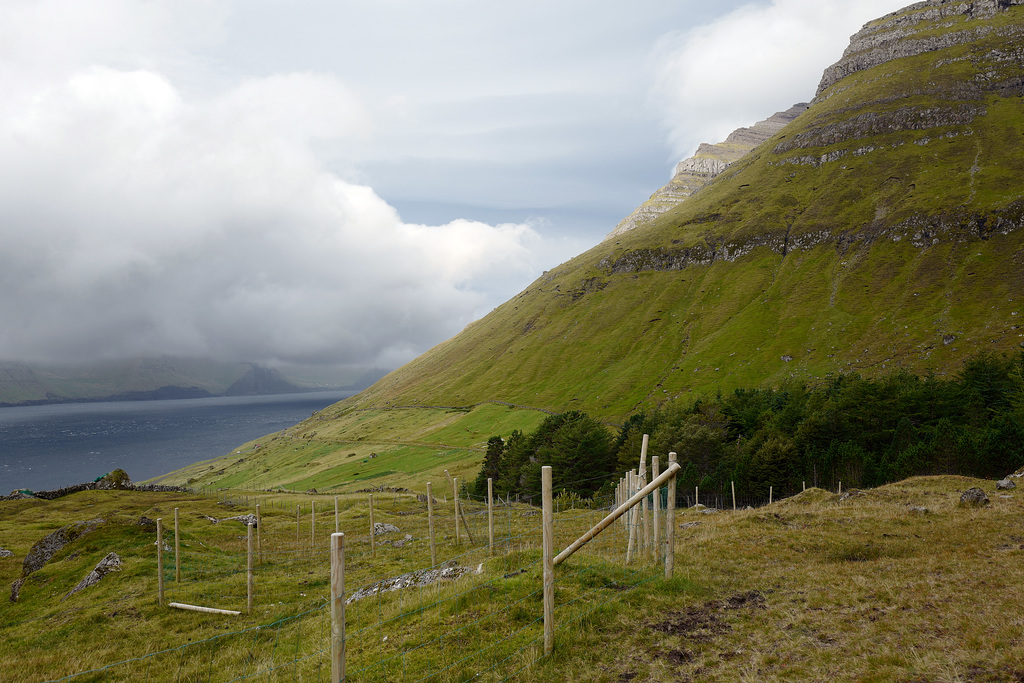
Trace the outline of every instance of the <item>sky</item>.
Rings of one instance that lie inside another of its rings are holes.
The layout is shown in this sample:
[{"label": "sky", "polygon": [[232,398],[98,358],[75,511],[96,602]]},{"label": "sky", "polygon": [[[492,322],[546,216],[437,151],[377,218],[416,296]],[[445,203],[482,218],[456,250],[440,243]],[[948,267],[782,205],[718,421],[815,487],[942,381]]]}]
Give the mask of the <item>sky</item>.
[{"label": "sky", "polygon": [[529,285],[545,271],[592,247],[669,178],[674,163],[734,130],[813,97],[819,78],[864,23],[908,4],[905,0],[634,0],[628,3],[597,0],[0,0],[0,361],[85,362],[145,356],[209,357],[287,367],[395,368],[456,333]]}]

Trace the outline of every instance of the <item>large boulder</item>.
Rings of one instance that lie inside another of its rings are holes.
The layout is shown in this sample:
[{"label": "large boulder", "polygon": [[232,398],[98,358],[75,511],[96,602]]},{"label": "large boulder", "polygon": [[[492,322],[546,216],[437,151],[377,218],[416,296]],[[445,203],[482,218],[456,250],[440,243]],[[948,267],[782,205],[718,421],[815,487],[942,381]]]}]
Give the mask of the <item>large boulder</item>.
[{"label": "large boulder", "polygon": [[1016,485],[1011,479],[1007,478],[997,482],[997,490],[1011,490],[1016,488]]},{"label": "large boulder", "polygon": [[125,470],[118,468],[100,478],[96,483],[96,488],[103,490],[115,489],[120,490],[128,490],[133,489],[133,485],[129,476]]},{"label": "large boulder", "polygon": [[960,506],[971,507],[981,507],[989,504],[990,500],[983,490],[977,487],[973,487],[962,493],[960,501]]},{"label": "large boulder", "polygon": [[58,552],[65,546],[85,534],[93,530],[105,522],[101,519],[95,519],[84,522],[77,522],[56,530],[34,544],[26,556],[23,565],[22,577],[24,577],[40,569]]},{"label": "large boulder", "polygon": [[65,600],[72,595],[86,588],[96,584],[107,574],[116,571],[120,571],[123,563],[122,559],[116,553],[111,552],[101,560],[91,572],[76,585],[61,601]]}]

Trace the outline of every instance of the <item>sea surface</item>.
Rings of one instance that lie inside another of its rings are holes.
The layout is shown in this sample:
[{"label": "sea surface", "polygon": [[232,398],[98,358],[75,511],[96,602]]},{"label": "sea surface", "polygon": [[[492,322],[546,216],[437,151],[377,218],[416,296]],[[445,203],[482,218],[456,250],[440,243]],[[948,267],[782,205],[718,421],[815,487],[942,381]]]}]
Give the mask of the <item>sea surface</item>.
[{"label": "sea surface", "polygon": [[228,454],[231,450],[247,442],[298,423],[314,412],[355,393],[337,391],[250,397],[226,397],[178,400],[83,403],[0,408],[0,496],[19,489],[46,490],[92,481],[117,468],[125,469],[135,483],[201,461]]}]

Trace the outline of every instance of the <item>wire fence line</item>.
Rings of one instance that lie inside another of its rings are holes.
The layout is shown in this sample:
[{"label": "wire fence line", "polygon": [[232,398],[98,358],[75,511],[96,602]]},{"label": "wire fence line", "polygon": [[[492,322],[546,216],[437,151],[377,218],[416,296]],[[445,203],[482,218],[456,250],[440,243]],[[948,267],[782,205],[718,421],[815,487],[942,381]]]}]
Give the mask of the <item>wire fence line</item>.
[{"label": "wire fence line", "polygon": [[[214,494],[230,510],[260,515],[253,569],[248,569],[248,528],[233,521],[187,518],[176,536],[166,534],[159,568],[154,557],[151,569],[167,578],[164,596],[150,585],[110,604],[156,600],[247,612],[245,626],[72,673],[51,681],[138,680],[236,681],[332,681],[332,635],[330,619],[330,537],[337,527],[346,534],[346,680],[458,681],[515,679],[547,656],[542,580],[544,569],[542,510],[509,501],[494,504],[461,490],[459,511],[455,497],[431,501],[435,518],[428,520],[426,495],[412,492],[373,497],[373,529],[368,495],[310,496],[296,503],[295,496]],[[571,564],[563,565],[555,580],[559,597],[553,610],[554,642],[570,639],[624,592],[660,580],[667,552],[666,543],[640,542],[649,516],[626,514],[583,547]],[[591,530],[622,502],[613,494],[585,501],[564,499],[554,513],[555,548],[559,550]],[[679,491],[676,506],[732,507],[732,496]],[[648,511],[668,512],[667,488],[646,496]],[[736,499],[736,506],[767,504],[749,497]],[[631,555],[630,535],[638,546]],[[432,535],[435,549],[426,552]]]}]

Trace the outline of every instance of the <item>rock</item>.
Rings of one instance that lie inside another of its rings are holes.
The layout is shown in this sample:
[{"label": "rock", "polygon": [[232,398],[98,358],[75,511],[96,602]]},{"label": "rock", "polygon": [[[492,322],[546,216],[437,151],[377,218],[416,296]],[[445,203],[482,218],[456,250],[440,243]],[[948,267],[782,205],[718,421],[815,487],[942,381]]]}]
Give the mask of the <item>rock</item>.
[{"label": "rock", "polygon": [[21,589],[26,579],[24,577],[19,579],[12,583],[10,597],[10,602],[17,602],[19,598]]},{"label": "rock", "polygon": [[716,509],[712,508],[709,508],[702,510],[702,514],[707,515],[717,514],[719,511]]},{"label": "rock", "polygon": [[142,527],[144,531],[149,532],[156,532],[156,521],[143,515],[139,519],[136,523],[137,524]]},{"label": "rock", "polygon": [[58,529],[34,544],[27,555],[23,563],[22,577],[25,577],[41,568],[58,552],[69,543],[73,541],[104,523],[103,519],[96,519],[86,522],[78,522]]},{"label": "rock", "polygon": [[781,356],[781,360],[784,362],[792,362],[794,359],[794,357],[788,354]]},{"label": "rock", "polygon": [[700,525],[700,521],[692,521],[694,522],[689,522],[681,524],[680,527],[682,529],[689,529],[694,528]]},{"label": "rock", "polygon": [[998,481],[997,484],[997,490],[1011,490],[1016,488],[1016,484],[1008,478]]},{"label": "rock", "polygon": [[97,488],[103,490],[117,489],[118,490],[129,490],[134,488],[131,479],[125,470],[118,468],[100,478],[97,482]]},{"label": "rock", "polygon": [[706,506],[702,504],[698,503],[692,507],[692,509],[697,511],[701,511],[706,509]]},{"label": "rock", "polygon": [[385,534],[399,532],[399,529],[395,526],[390,524],[377,522],[374,525],[374,536],[383,535]]},{"label": "rock", "polygon": [[422,587],[441,581],[449,581],[457,579],[468,573],[481,573],[482,565],[475,570],[469,567],[459,566],[453,561],[448,561],[441,568],[420,570],[393,578],[383,580],[365,588],[357,590],[347,598],[346,604],[382,593],[413,587]]},{"label": "rock", "polygon": [[911,513],[920,514],[927,514],[931,511],[926,507],[910,507],[909,510]]},{"label": "rock", "polygon": [[241,515],[227,518],[222,521],[237,521],[241,523],[247,527],[250,523],[253,527],[257,527],[257,519],[255,515],[251,513],[249,514]]},{"label": "rock", "polygon": [[1008,476],[1007,478],[1020,478],[1024,477],[1024,467],[1022,467],[1019,469],[1014,473]]},{"label": "rock", "polygon": [[72,595],[86,588],[96,584],[107,574],[116,571],[120,571],[123,563],[121,558],[115,553],[111,552],[101,560],[91,572],[76,585],[61,601],[65,600]]},{"label": "rock", "polygon": [[857,497],[864,495],[861,491],[855,489],[851,489],[842,493],[839,497],[838,501],[844,501],[850,498]]},{"label": "rock", "polygon": [[2,548],[0,548],[0,558],[13,557],[14,553],[12,551]]},{"label": "rock", "polygon": [[985,506],[989,504],[990,500],[982,489],[976,487],[972,487],[966,491],[961,495],[960,506],[977,507]]}]

